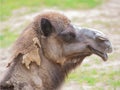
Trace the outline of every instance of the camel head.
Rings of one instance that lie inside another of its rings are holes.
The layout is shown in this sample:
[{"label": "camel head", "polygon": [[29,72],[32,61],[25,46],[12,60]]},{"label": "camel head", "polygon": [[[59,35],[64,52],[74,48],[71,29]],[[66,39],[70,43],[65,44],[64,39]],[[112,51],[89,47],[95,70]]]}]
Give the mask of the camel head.
[{"label": "camel head", "polygon": [[100,31],[94,29],[88,28],[83,28],[75,26],[73,26],[74,30],[74,32],[71,32],[72,39],[71,39],[67,41],[73,40],[71,41],[75,43],[67,44],[69,45],[65,46],[65,49],[66,55],[72,56],[75,55],[79,55],[77,56],[84,54],[82,55],[87,54],[95,54],[102,58],[105,62],[108,58],[108,57],[107,53],[111,53],[112,52],[112,48],[111,43],[107,37],[106,38],[105,34]]},{"label": "camel head", "polygon": [[[41,30],[42,32],[44,37],[45,37],[42,43],[43,43],[43,50],[46,55],[45,56],[49,58],[51,60],[57,61],[59,63],[63,63],[68,60],[77,58],[83,56],[85,57],[90,55],[95,54],[99,56],[105,61],[108,59],[107,53],[113,52],[112,51],[112,47],[110,42],[108,38],[100,31],[92,29],[86,28],[82,28],[74,25],[66,18],[54,17],[53,20],[51,20],[48,18],[41,18],[41,23],[40,21],[41,26]],[[62,15],[61,17],[63,17]]]},{"label": "camel head", "polygon": [[[3,79],[0,83],[0,89],[5,90],[13,90],[13,88],[16,90],[34,90],[32,89],[39,90],[56,90],[61,84],[70,70],[74,69],[78,64],[79,66],[85,57],[90,55],[95,54],[99,56],[105,61],[108,59],[107,53],[113,52],[112,51],[112,47],[110,42],[108,38],[101,32],[97,30],[87,28],[83,28],[73,25],[68,18],[63,15],[62,14],[49,12],[49,13],[42,14],[37,16],[34,20],[22,33],[16,42],[14,47],[13,60],[9,67],[8,66],[8,70]],[[26,62],[27,62],[26,66],[30,67],[29,70],[22,64]],[[31,62],[37,62],[37,65],[33,63]]]}]

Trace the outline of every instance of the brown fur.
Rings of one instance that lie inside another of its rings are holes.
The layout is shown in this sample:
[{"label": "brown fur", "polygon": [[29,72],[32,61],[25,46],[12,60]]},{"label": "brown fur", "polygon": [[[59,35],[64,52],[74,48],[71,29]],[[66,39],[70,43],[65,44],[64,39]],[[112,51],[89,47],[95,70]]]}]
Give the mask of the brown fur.
[{"label": "brown fur", "polygon": [[[22,32],[20,36],[15,43],[13,47],[12,59],[11,63],[8,68],[8,70],[6,74],[0,84],[2,90],[58,90],[68,73],[73,69],[82,63],[83,59],[87,56],[91,55],[92,53],[88,47],[88,45],[89,41],[84,41],[87,37],[86,38],[87,34],[85,35],[82,33],[75,33],[77,32],[75,28],[71,24],[69,19],[63,15],[59,13],[53,12],[48,12],[37,16],[31,24]],[[94,46],[98,45],[94,39],[89,38],[90,41],[93,41]],[[43,33],[43,29],[47,31]],[[103,44],[105,43],[101,42],[99,42]],[[78,35],[81,34],[83,35]]]},{"label": "brown fur", "polygon": [[[57,31],[57,33],[58,33],[65,29],[70,22],[67,18],[61,14],[57,13],[50,12],[37,16],[34,21],[22,32],[20,36],[15,43],[13,47],[12,60],[10,64],[9,71],[5,76],[5,78],[1,81],[3,82],[7,81],[8,82],[12,82],[15,88],[19,88],[18,86],[14,85],[17,81],[24,82],[26,82],[24,87],[22,88],[27,88],[27,90],[33,90],[30,88],[37,88],[41,90],[54,90],[59,85],[60,85],[64,78],[66,74],[65,71],[60,70],[62,69],[61,66],[59,66],[60,63],[62,66],[65,60],[62,54],[63,54],[63,50],[62,48],[61,41],[54,34],[49,37],[48,39],[44,37],[40,31],[40,24],[41,18],[45,18],[49,19],[52,24]],[[29,66],[31,67],[30,71],[27,71],[21,63],[21,62],[25,64],[25,65],[29,70]],[[35,38],[37,37],[37,43],[39,47],[36,47],[35,41],[32,40]],[[35,86],[27,86],[29,79],[32,82],[29,82]],[[36,62],[39,66],[41,68],[36,67],[32,62]],[[39,54],[40,56],[35,57],[37,53],[38,56],[38,49],[40,50]],[[23,75],[22,77],[15,77],[16,75],[19,76]],[[18,57],[19,55],[22,55],[19,60]],[[51,71],[56,72],[57,70],[57,73],[56,74],[51,72]],[[40,61],[41,61],[41,66],[40,64],[39,60]],[[62,76],[61,80],[59,77],[59,76],[61,77]],[[52,60],[52,62],[47,60]],[[56,64],[54,63],[59,63],[58,65]],[[55,64],[56,68],[52,66],[54,66]],[[40,60],[40,57],[41,58],[43,59]],[[47,77],[47,81],[46,83],[46,79]],[[6,86],[5,86],[6,88],[8,87]],[[56,80],[55,78],[56,76]],[[42,84],[42,88],[41,86]],[[41,46],[43,47],[40,47]],[[17,63],[14,63],[15,62]],[[23,73],[24,71],[24,74]],[[25,78],[22,78],[23,77]],[[43,89],[40,89],[41,88]]]},{"label": "brown fur", "polygon": [[[55,29],[58,29],[59,31],[57,31],[59,33],[59,32],[62,32],[60,30],[64,30],[70,22],[70,20],[69,19],[67,19],[67,17],[64,16],[62,14],[56,13],[55,12],[44,13],[45,14],[39,15],[35,18],[34,22],[30,24],[21,34],[20,37],[18,39],[15,44],[14,44],[12,52],[13,50],[12,59],[11,60],[14,60],[14,58],[16,58],[19,54],[26,54],[30,52],[33,50],[37,47],[34,45],[34,41],[32,41],[35,37],[38,37],[39,40],[41,37],[40,36],[41,35],[41,32],[40,31],[38,31],[38,29],[40,29],[41,26],[40,26],[40,20],[41,20],[41,18],[46,18],[49,19],[55,28]],[[56,57],[57,55],[52,56],[55,57],[56,60],[58,57]],[[63,63],[64,61],[63,62],[60,62],[60,63]],[[12,61],[10,63],[12,63]],[[59,29],[60,28],[60,30]],[[59,63],[59,61],[58,62]],[[36,31],[37,30],[37,31]],[[53,41],[53,40],[52,40]],[[57,52],[56,52],[57,53]],[[52,54],[52,53],[51,53]],[[50,56],[51,56],[51,55]],[[9,65],[8,66],[9,66]]]},{"label": "brown fur", "polygon": [[41,46],[39,41],[37,37],[36,37],[33,39],[35,47],[34,50],[31,51],[23,56],[23,58],[22,63],[26,65],[25,66],[29,69],[30,67],[29,66],[31,62],[36,62],[37,65],[40,65],[41,59],[39,54],[39,50],[41,49],[38,49],[42,47]]}]

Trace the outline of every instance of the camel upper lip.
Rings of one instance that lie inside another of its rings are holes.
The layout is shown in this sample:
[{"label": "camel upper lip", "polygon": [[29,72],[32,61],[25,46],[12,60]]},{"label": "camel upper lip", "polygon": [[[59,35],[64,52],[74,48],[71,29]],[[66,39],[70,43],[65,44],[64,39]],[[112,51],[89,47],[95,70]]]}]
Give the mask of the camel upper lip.
[{"label": "camel upper lip", "polygon": [[99,56],[105,61],[108,59],[108,56],[106,52],[102,52],[91,47],[88,48],[93,52],[91,53],[93,53]]}]

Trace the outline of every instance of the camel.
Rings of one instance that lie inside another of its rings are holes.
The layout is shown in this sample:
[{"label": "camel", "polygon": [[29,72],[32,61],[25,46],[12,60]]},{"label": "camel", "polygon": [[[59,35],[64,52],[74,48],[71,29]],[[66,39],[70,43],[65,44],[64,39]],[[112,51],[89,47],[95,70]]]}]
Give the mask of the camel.
[{"label": "camel", "polygon": [[10,63],[8,63],[7,71],[4,76],[0,82],[0,90],[58,90],[61,86],[64,81],[66,76],[70,73],[70,71],[74,69],[82,63],[85,58],[94,54],[98,55],[100,57],[105,61],[108,59],[107,53],[111,53],[112,51],[112,46],[110,41],[106,36],[105,34],[100,31],[93,29],[76,26],[73,24],[71,22],[66,16],[60,13],[56,12],[45,12],[35,17],[33,21],[25,28],[18,38],[14,44],[13,49],[11,55],[12,59],[11,57]]}]

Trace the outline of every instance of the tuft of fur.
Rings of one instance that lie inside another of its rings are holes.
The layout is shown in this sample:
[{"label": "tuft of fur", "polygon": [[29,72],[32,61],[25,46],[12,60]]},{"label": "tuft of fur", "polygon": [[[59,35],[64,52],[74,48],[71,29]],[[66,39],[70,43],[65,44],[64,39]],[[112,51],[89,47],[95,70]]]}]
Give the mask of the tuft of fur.
[{"label": "tuft of fur", "polygon": [[23,58],[22,63],[26,65],[25,66],[29,69],[30,67],[29,66],[31,62],[34,62],[38,65],[40,65],[41,59],[39,53],[39,51],[41,47],[40,43],[37,37],[36,37],[33,39],[35,47],[34,50],[31,51],[24,55],[23,54]]}]

